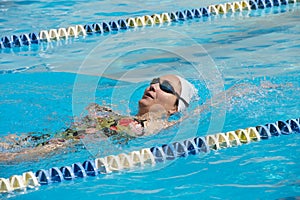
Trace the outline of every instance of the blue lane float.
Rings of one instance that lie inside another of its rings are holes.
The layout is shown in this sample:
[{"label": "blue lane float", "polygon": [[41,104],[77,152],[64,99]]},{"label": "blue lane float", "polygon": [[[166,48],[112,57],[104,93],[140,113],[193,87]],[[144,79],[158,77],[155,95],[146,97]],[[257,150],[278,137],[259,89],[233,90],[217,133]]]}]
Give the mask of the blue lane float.
[{"label": "blue lane float", "polygon": [[93,29],[95,33],[102,34],[103,33],[103,29],[101,25],[102,24],[96,23],[94,24],[92,24],[92,28],[93,26],[92,31]]},{"label": "blue lane float", "polygon": [[39,38],[38,34],[34,33],[29,33],[29,37],[30,41],[28,41],[32,44],[38,44],[39,42]]},{"label": "blue lane float", "polygon": [[64,181],[72,180],[76,178],[84,178],[88,176],[96,176],[100,174],[106,174],[128,169],[132,169],[143,166],[148,165],[154,166],[157,163],[166,162],[170,160],[174,160],[181,157],[185,157],[202,153],[206,154],[213,150],[218,150],[224,148],[235,147],[244,144],[249,144],[252,142],[257,142],[261,139],[268,139],[272,137],[277,137],[283,135],[289,135],[295,133],[300,133],[300,118],[283,121],[278,121],[274,123],[270,123],[244,129],[239,129],[235,131],[230,131],[226,133],[219,133],[212,135],[208,135],[204,137],[196,137],[187,139],[183,141],[178,141],[149,148],[142,149],[138,151],[134,151],[127,154],[123,153],[116,155],[110,155],[103,158],[97,158],[94,160],[88,160],[83,162],[82,164],[78,162],[73,164],[70,166],[64,166],[59,168],[53,167],[48,170],[42,169],[37,171],[35,174],[31,172],[26,172],[21,175],[13,175],[9,178],[0,178],[0,193],[10,193],[16,191],[22,191],[28,188],[36,188],[41,186]]},{"label": "blue lane float", "polygon": [[206,7],[191,9],[186,9],[182,11],[178,11],[167,13],[155,14],[132,18],[122,19],[115,21],[97,23],[93,24],[79,25],[63,28],[47,30],[43,30],[38,33],[21,34],[20,36],[15,35],[2,37],[0,41],[0,49],[13,48],[15,47],[28,46],[32,44],[39,44],[41,41],[46,42],[50,42],[54,40],[59,40],[66,39],[69,37],[74,37],[91,35],[96,34],[101,34],[112,32],[117,32],[121,30],[126,30],[130,28],[136,28],[146,26],[152,26],[156,24],[184,21],[196,18],[203,18],[211,16],[229,13],[241,12],[245,10],[254,10],[270,8],[276,6],[287,5],[290,3],[296,4],[299,0],[241,0],[243,1],[212,5]]},{"label": "blue lane float", "polygon": [[36,177],[39,183],[39,184],[44,185],[46,185],[52,182],[49,174],[48,170],[40,169],[42,170],[38,170],[35,174]]},{"label": "blue lane float", "polygon": [[95,162],[91,160],[88,160],[83,163],[84,170],[85,170],[87,175],[90,176],[96,176],[98,175],[98,171],[95,165]]},{"label": "blue lane float", "polygon": [[62,172],[56,167],[53,167],[49,169],[49,175],[51,179],[52,182],[60,182],[64,180]]},{"label": "blue lane float", "polygon": [[95,32],[92,26],[93,25],[87,24],[83,26],[85,27],[84,28],[87,34],[93,34],[93,32]]},{"label": "blue lane float", "polygon": [[119,31],[120,29],[120,27],[118,23],[114,21],[110,21],[112,22],[109,22],[109,25],[111,29],[111,31]]},{"label": "blue lane float", "polygon": [[105,22],[102,22],[102,24],[103,32],[106,33],[113,31],[112,30],[111,26],[110,25],[109,26],[110,22],[109,23]]},{"label": "blue lane float", "polygon": [[28,46],[31,44],[31,40],[28,34],[22,34],[21,36],[20,34],[20,39],[23,45]]},{"label": "blue lane float", "polygon": [[116,22],[119,24],[120,28],[121,29],[125,30],[129,28],[129,27],[125,20],[123,19],[121,19]]},{"label": "blue lane float", "polygon": [[65,181],[66,180],[70,180],[75,179],[75,175],[71,167],[69,166],[63,166],[65,167],[61,167],[60,170],[62,173]]},{"label": "blue lane float", "polygon": [[75,177],[79,177],[83,178],[87,176],[87,174],[81,163],[73,163],[71,167],[73,172],[75,176]]}]

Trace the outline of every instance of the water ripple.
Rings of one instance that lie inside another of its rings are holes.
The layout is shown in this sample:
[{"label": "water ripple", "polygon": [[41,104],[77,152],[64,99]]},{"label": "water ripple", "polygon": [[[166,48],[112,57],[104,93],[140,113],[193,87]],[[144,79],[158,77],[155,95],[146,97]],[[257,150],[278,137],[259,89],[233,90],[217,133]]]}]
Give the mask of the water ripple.
[{"label": "water ripple", "polygon": [[288,160],[288,159],[282,156],[276,156],[272,157],[261,157],[251,158],[246,160],[240,164],[241,166],[246,165],[253,163],[269,162],[270,161],[281,161]]}]

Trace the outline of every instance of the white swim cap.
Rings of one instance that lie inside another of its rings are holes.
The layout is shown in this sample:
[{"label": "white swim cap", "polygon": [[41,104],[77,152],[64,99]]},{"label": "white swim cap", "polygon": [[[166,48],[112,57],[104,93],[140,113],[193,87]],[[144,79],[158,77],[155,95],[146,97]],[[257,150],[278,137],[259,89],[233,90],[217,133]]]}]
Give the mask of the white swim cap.
[{"label": "white swim cap", "polygon": [[[188,105],[185,104],[189,104],[192,98],[197,94],[197,90],[194,86],[194,85],[189,82],[185,79],[177,75],[175,75],[179,78],[181,85],[181,92],[180,97],[183,99],[180,99],[179,100],[178,108],[178,112],[180,112],[184,111],[187,107]],[[184,99],[186,102],[186,103],[183,102],[185,101],[181,100]]]}]

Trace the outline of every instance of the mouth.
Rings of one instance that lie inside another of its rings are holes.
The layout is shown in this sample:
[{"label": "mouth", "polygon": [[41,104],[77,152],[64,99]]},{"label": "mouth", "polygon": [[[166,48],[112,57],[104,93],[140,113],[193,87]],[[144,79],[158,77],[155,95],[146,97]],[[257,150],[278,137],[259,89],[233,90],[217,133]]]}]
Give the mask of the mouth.
[{"label": "mouth", "polygon": [[145,98],[149,98],[154,99],[154,97],[148,92],[146,93],[145,93],[143,97]]}]

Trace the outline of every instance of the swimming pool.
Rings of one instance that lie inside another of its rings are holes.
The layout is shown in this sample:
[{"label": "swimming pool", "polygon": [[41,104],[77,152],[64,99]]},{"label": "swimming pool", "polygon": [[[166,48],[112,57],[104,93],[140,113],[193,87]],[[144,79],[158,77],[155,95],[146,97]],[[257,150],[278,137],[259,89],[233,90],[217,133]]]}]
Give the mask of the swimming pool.
[{"label": "swimming pool", "polygon": [[[149,79],[158,74],[176,72],[184,75],[194,82],[201,92],[201,98],[193,106],[202,103],[213,94],[237,85],[236,89],[226,94],[235,96],[226,102],[221,102],[217,107],[206,110],[200,115],[152,137],[136,139],[125,146],[103,144],[103,150],[87,145],[89,151],[78,149],[74,152],[60,153],[35,162],[11,163],[1,163],[0,177],[8,177],[13,174],[20,174],[25,171],[67,165],[90,158],[96,154],[104,156],[162,144],[172,141],[188,138],[196,135],[203,136],[209,133],[224,132],[271,122],[299,117],[299,43],[299,6],[283,6],[278,9],[252,12],[248,14],[223,17],[216,17],[203,21],[195,19],[173,24],[119,32],[101,36],[93,36],[65,41],[53,42],[49,45],[33,46],[29,49],[23,48],[6,49],[1,52],[1,95],[2,99],[0,118],[1,135],[34,131],[51,132],[67,127],[73,116],[79,116],[89,102],[94,102],[112,104],[115,109],[121,112],[134,114],[136,110],[135,103]],[[100,197],[109,199],[130,198],[158,198],[229,199],[233,198],[274,199],[299,196],[299,134],[292,134],[234,148],[224,149],[204,155],[191,156],[140,170],[103,175],[40,187],[38,191],[30,190],[21,195],[22,192],[6,196],[21,199],[71,198],[75,199]],[[111,5],[108,1],[76,3],[69,1],[61,3],[35,2],[7,2],[2,5],[1,11],[6,14],[1,19],[1,35],[7,35],[25,33],[37,30],[66,27],[70,24],[83,24],[91,22],[116,19],[204,6],[219,2],[175,2],[163,1],[158,7],[158,2],[147,3],[142,1],[134,4],[124,1]],[[30,5],[35,14],[27,14],[25,8]],[[23,20],[18,20],[21,10],[25,12]],[[215,80],[212,84],[207,78]],[[99,80],[99,73],[104,77]]]}]

